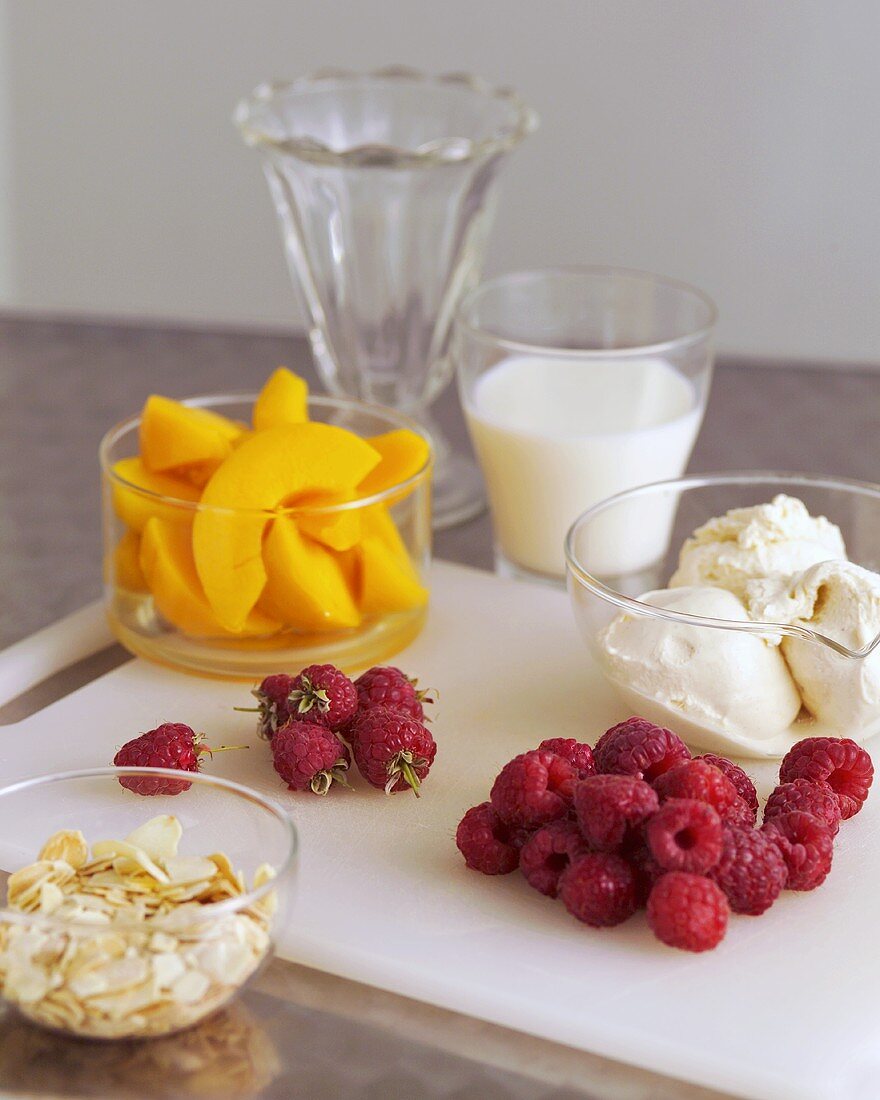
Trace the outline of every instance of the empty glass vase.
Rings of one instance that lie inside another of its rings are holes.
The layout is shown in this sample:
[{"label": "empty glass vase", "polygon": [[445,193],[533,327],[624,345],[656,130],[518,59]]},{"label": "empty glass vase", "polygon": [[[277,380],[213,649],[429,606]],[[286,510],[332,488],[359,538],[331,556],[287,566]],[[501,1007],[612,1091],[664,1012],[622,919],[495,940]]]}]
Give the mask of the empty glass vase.
[{"label": "empty glass vase", "polygon": [[494,187],[503,159],[538,123],[535,115],[514,93],[459,74],[433,77],[398,67],[368,74],[328,71],[288,83],[263,84],[238,105],[234,118],[246,142],[260,150],[278,216],[293,281],[302,288],[310,325],[310,338],[319,374],[330,392],[395,407],[425,422],[435,442],[434,526],[446,527],[480,512],[484,503],[477,469],[462,456],[452,454],[428,409],[449,380],[448,345],[451,319],[460,297],[478,281],[493,210]]}]

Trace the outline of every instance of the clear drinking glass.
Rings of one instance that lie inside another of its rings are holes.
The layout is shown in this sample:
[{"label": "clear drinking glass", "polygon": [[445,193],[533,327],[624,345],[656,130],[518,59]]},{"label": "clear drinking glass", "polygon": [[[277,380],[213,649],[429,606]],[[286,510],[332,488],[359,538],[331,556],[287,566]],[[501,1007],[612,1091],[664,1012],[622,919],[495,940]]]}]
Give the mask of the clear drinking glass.
[{"label": "clear drinking glass", "polygon": [[474,465],[453,453],[427,410],[452,375],[447,355],[451,318],[461,295],[477,283],[494,206],[494,185],[504,157],[537,125],[536,115],[512,92],[460,74],[431,77],[407,69],[395,68],[361,75],[330,70],[289,83],[263,84],[238,105],[234,118],[246,142],[259,150],[281,225],[285,249],[294,284],[301,287],[310,320],[310,338],[319,374],[329,391],[401,409],[427,424],[435,446],[434,527],[446,527],[478,513],[483,507],[482,485]]},{"label": "clear drinking glass", "polygon": [[568,526],[584,509],[624,489],[684,472],[700,427],[711,380],[715,307],[705,295],[687,285],[653,275],[611,268],[576,267],[512,273],[485,283],[464,299],[456,315],[452,352],[470,433],[486,480],[494,526],[497,568],[503,573],[561,583],[565,570],[563,543]]}]

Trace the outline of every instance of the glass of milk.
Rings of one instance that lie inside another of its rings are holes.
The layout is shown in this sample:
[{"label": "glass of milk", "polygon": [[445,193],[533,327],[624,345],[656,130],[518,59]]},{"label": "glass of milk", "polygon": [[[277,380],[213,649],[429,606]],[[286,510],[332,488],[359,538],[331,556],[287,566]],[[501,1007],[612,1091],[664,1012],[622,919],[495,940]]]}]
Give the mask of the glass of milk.
[{"label": "glass of milk", "polygon": [[[564,575],[563,541],[568,527],[583,511],[604,498],[638,485],[683,474],[701,425],[711,379],[716,309],[708,296],[683,283],[650,274],[605,267],[574,267],[510,273],[480,285],[461,304],[456,315],[452,350],[468,426],[486,483],[492,511],[498,571],[509,575],[563,582]],[[609,555],[624,551],[628,533],[608,529]],[[651,532],[634,533],[644,542]]]}]

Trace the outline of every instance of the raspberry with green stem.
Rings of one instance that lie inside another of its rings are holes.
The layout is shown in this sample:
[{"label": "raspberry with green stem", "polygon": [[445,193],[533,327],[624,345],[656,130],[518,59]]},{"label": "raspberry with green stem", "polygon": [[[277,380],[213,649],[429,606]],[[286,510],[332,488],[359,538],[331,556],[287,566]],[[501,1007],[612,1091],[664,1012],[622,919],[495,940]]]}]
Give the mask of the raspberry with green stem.
[{"label": "raspberry with green stem", "polygon": [[324,725],[292,719],[277,731],[272,740],[273,763],[276,770],[292,791],[308,791],[323,796],[327,794],[334,782],[349,788],[347,773],[350,762],[349,750],[336,735]]},{"label": "raspberry with green stem", "polygon": [[294,679],[287,697],[289,717],[302,721],[320,723],[335,731],[348,724],[354,717],[358,708],[358,693],[352,681],[334,665],[311,665],[301,671]]},{"label": "raspberry with green stem", "polygon": [[376,706],[360,712],[351,727],[351,744],[355,762],[362,775],[373,786],[390,794],[410,789],[417,797],[433,762],[436,752],[436,744],[431,734],[423,724],[398,711],[386,707]]},{"label": "raspberry with green stem", "polygon": [[[213,748],[204,743],[204,736],[183,723],[166,723],[137,737],[124,744],[114,756],[113,765],[117,767],[158,768],[174,769],[184,772],[199,772],[201,759],[204,754],[212,756],[217,752],[243,749],[249,746],[219,746]],[[191,783],[185,780],[172,780],[165,777],[123,776],[119,781],[123,787],[141,795],[175,795],[190,789]]]},{"label": "raspberry with green stem", "polygon": [[294,685],[294,677],[284,673],[266,676],[258,687],[252,690],[252,695],[257,699],[258,707],[234,707],[237,712],[258,714],[258,736],[270,741],[277,729],[284,725],[290,716],[289,709],[289,695]]}]

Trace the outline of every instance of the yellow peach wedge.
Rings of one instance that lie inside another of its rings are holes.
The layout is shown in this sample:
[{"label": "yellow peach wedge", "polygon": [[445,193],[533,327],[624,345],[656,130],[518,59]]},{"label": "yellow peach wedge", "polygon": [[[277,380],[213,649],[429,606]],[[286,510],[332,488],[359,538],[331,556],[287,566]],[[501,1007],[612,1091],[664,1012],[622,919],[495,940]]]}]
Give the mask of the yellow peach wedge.
[{"label": "yellow peach wedge", "polygon": [[148,398],[143,410],[139,434],[141,458],[149,471],[187,476],[193,483],[200,486],[205,484],[213,472],[230,453],[236,440],[244,430],[241,425],[209,409],[189,406],[163,396],[153,395]]},{"label": "yellow peach wedge", "polygon": [[[218,622],[202,590],[195,568],[189,529],[153,518],[147,523],[141,539],[140,566],[149,586],[156,608],[167,621],[187,634],[206,637],[225,636],[229,633]],[[261,635],[273,633],[279,629],[279,623],[261,612],[253,611],[245,619],[237,635]]]},{"label": "yellow peach wedge", "polygon": [[317,494],[312,498],[298,501],[298,506],[305,510],[292,514],[301,532],[326,547],[339,552],[351,549],[360,540],[362,529],[360,508],[343,509],[332,512],[310,514],[308,510],[336,506],[355,500],[354,492]]},{"label": "yellow peach wedge", "polygon": [[396,557],[407,563],[411,561],[405,542],[387,507],[383,504],[378,504],[363,510],[362,521],[365,535],[375,536],[384,543],[387,549]]},{"label": "yellow peach wedge", "polygon": [[122,536],[108,559],[108,583],[131,592],[145,592],[148,588],[148,584],[140,565],[141,536],[134,531],[128,529]]},{"label": "yellow peach wedge", "polygon": [[285,367],[279,367],[270,377],[264,385],[255,402],[252,416],[254,429],[260,430],[281,425],[302,423],[308,419],[307,407],[308,387],[304,380]]},{"label": "yellow peach wedge", "polygon": [[406,611],[425,605],[428,599],[428,591],[421,583],[417,573],[408,556],[402,559],[380,536],[368,535],[359,543],[359,605],[364,615],[380,615]]},{"label": "yellow peach wedge", "polygon": [[190,482],[165,474],[149,471],[138,456],[119,460],[113,466],[112,471],[124,484],[117,480],[112,480],[112,493],[114,509],[121,520],[134,531],[141,532],[150,518],[158,517],[170,522],[188,524],[192,522],[194,509],[176,506],[160,499],[164,497],[192,503],[200,499],[200,490]]},{"label": "yellow peach wedge", "polygon": [[407,429],[399,429],[368,438],[368,442],[381,454],[381,460],[374,470],[370,472],[358,488],[359,495],[364,497],[383,492],[412,477],[424,468],[430,457],[430,447],[426,440],[416,433]]},{"label": "yellow peach wedge", "polygon": [[320,493],[350,493],[380,461],[380,455],[364,439],[333,425],[309,422],[260,430],[232,452],[208,482],[202,495],[202,505],[193,525],[193,546],[196,568],[207,598],[219,622],[227,629],[237,633],[263,590],[267,577],[261,551],[264,532],[273,510],[296,506],[298,499],[313,499]]},{"label": "yellow peach wedge", "polygon": [[356,605],[360,607],[361,577],[361,556],[359,547],[355,547],[349,550],[334,554],[347,586],[355,601]]},{"label": "yellow peach wedge", "polygon": [[267,573],[267,582],[258,605],[288,626],[303,632],[322,632],[349,629],[359,625],[361,617],[336,555],[300,533],[296,521],[286,516],[278,516],[272,523],[263,545],[263,558]]},{"label": "yellow peach wedge", "polygon": [[404,610],[423,605],[427,601],[428,593],[419,580],[402,535],[386,506],[381,503],[362,510],[363,541],[350,550],[337,556],[350,589],[355,595],[355,599],[365,614],[378,615]]}]

